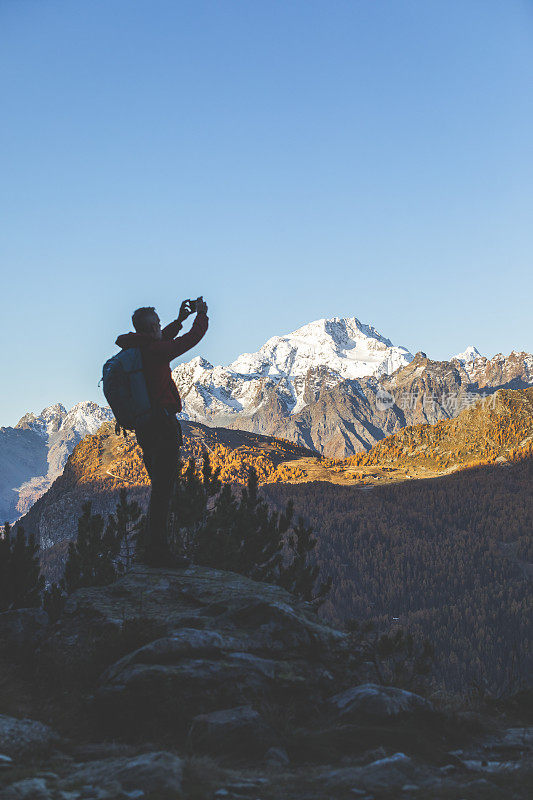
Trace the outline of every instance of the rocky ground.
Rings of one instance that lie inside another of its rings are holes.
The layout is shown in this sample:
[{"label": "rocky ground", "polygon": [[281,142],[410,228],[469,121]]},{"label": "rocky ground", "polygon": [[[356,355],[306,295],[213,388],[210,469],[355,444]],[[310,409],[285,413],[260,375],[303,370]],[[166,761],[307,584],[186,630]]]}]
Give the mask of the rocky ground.
[{"label": "rocky ground", "polygon": [[296,800],[426,798],[458,800],[528,797],[533,780],[533,732],[525,705],[494,711],[452,708],[450,702],[372,683],[370,669],[348,635],[323,624],[309,605],[297,601],[281,588],[257,583],[235,574],[196,567],[172,571],[139,567],[111,586],[80,590],[71,596],[62,617],[52,625],[43,611],[13,611],[0,614],[0,796],[2,800],[125,800],[185,798],[192,800]]}]

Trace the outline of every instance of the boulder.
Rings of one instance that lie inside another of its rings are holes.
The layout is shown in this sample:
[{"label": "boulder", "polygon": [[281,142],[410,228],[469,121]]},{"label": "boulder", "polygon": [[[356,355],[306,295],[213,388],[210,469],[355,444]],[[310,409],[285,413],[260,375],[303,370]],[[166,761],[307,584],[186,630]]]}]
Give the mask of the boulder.
[{"label": "boulder", "polygon": [[93,706],[104,729],[111,734],[144,734],[153,736],[165,729],[184,736],[192,719],[200,714],[209,713],[221,708],[238,706],[254,698],[269,702],[286,702],[299,696],[308,697],[310,687],[321,678],[326,682],[329,678],[323,669],[310,669],[306,664],[262,658],[249,653],[227,653],[219,658],[177,658],[175,663],[126,663],[120,671],[114,666],[105,674],[114,676],[106,680],[94,695]]},{"label": "boulder", "polygon": [[423,712],[430,712],[434,710],[432,704],[424,698],[411,692],[394,687],[366,683],[358,686],[352,687],[330,698],[329,703],[330,708],[337,717],[344,722],[357,722],[364,719],[384,720],[401,716]]},{"label": "boulder", "polygon": [[503,738],[494,745],[494,749],[528,751],[533,751],[533,726],[526,726],[518,728],[510,728],[505,731]]},{"label": "boulder", "polygon": [[195,752],[207,754],[214,756],[231,756],[237,759],[262,758],[268,750],[277,744],[277,736],[256,711],[251,706],[247,705],[230,709],[199,715],[193,721],[188,736],[188,746]]},{"label": "boulder", "polygon": [[185,628],[175,632],[171,636],[158,639],[132,652],[111,666],[101,677],[104,682],[115,678],[130,665],[137,664],[173,664],[187,658],[199,658],[207,656],[220,656],[224,649],[231,649],[233,643],[230,639],[222,637],[219,632]]},{"label": "boulder", "polygon": [[138,566],[112,585],[79,589],[68,600],[63,614],[38,652],[41,674],[54,676],[59,668],[68,680],[88,686],[96,722],[108,736],[143,735],[151,738],[165,731],[185,737],[191,723],[197,715],[252,704],[259,696],[264,702],[284,705],[290,700],[310,709],[309,696],[313,694],[313,705],[322,704],[334,684],[334,669],[346,669],[346,635],[322,623],[310,604],[297,600],[280,587],[261,583],[233,573],[196,566],[176,571]]},{"label": "boulder", "polygon": [[411,758],[400,752],[378,760],[372,763],[360,768],[359,774],[356,780],[367,790],[372,791],[389,790],[401,787],[406,783],[406,779],[412,779],[415,773],[415,769]]},{"label": "boulder", "polygon": [[312,657],[313,651],[319,651],[330,646],[343,645],[347,640],[346,634],[320,623],[318,619],[303,614],[288,603],[280,599],[274,600],[259,597],[241,604],[237,603],[223,615],[221,622],[247,630],[253,639],[272,652],[290,650]]},{"label": "boulder", "polygon": [[[238,574],[197,566],[174,571],[135,565],[132,571],[110,586],[84,588],[75,592],[67,601],[55,640],[57,644],[83,658],[94,638],[94,628],[117,628],[126,620],[143,619],[146,624],[165,629],[152,639],[170,637],[187,629],[191,650],[199,648],[199,642],[193,641],[191,630],[214,630],[225,637],[239,637],[240,643],[232,642],[232,650],[268,650],[272,652],[296,652],[303,650],[306,657],[310,647],[321,651],[346,644],[347,638],[345,634],[321,623],[311,605],[297,600],[281,587],[257,582]],[[82,621],[90,621],[92,631],[89,637]],[[185,639],[181,641],[185,652],[189,646]]]},{"label": "boulder", "polygon": [[32,651],[36,649],[42,641],[46,633],[49,623],[48,614],[42,609],[34,608],[18,609],[0,613],[0,639],[17,653]]},{"label": "boulder", "polygon": [[182,796],[182,779],[183,767],[182,760],[174,754],[166,751],[156,751],[128,758],[115,758],[88,762],[81,765],[76,765],[70,775],[59,783],[60,788],[66,790],[83,785],[102,788],[118,783],[127,792],[142,791],[146,797],[169,798],[176,800]]},{"label": "boulder", "polygon": [[0,792],[0,800],[52,800],[52,795],[47,787],[46,780],[42,778],[30,778],[12,784]]},{"label": "boulder", "polygon": [[350,788],[355,795],[359,793],[385,791],[390,792],[399,789],[414,777],[417,772],[411,758],[404,754],[399,752],[390,756],[383,758],[361,767],[344,768],[332,770],[324,776],[326,786],[331,789]]},{"label": "boulder", "polygon": [[48,726],[38,721],[26,718],[19,719],[0,714],[0,752],[16,759],[27,756],[39,755],[48,751],[58,742],[60,736]]}]

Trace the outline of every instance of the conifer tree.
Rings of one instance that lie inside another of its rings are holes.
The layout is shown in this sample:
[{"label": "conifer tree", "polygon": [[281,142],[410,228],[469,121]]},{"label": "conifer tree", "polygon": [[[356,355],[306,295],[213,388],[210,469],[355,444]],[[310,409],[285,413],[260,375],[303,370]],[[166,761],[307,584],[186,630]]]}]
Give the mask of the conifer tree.
[{"label": "conifer tree", "polygon": [[45,592],[43,598],[43,606],[53,621],[60,616],[66,600],[66,595],[82,587],[105,585],[112,582],[131,568],[134,556],[134,540],[138,535],[142,520],[140,507],[136,501],[128,502],[126,489],[121,489],[114,515],[110,513],[106,525],[101,515],[91,513],[91,503],[87,503],[82,506],[82,514],[78,521],[78,531],[76,540],[69,543],[68,555],[63,578],[59,584],[53,583]]},{"label": "conifer tree", "polygon": [[[329,591],[331,581],[322,582],[316,592],[319,569],[312,561],[312,553],[317,543],[310,529],[301,519],[293,526],[293,508],[290,501],[283,512],[272,511],[259,493],[257,472],[250,468],[246,486],[238,499],[229,484],[220,485],[218,470],[213,473],[208,455],[204,451],[202,477],[198,476],[191,460],[185,473],[177,482],[173,505],[175,525],[179,525],[179,542],[182,550],[198,564],[237,572],[260,581],[277,583],[303,599],[319,603]],[[292,525],[292,534],[287,534]]]},{"label": "conifer tree", "polygon": [[4,527],[4,533],[0,541],[0,611],[12,609],[35,607],[40,605],[40,597],[44,584],[44,579],[40,574],[38,555],[38,549],[33,534],[26,538],[23,527],[19,526],[14,537],[7,522]]},{"label": "conifer tree", "polygon": [[322,582],[316,589],[320,570],[318,564],[311,562],[311,555],[315,548],[317,543],[316,539],[313,535],[311,527],[306,525],[304,519],[300,516],[297,524],[293,525],[292,532],[289,536],[287,544],[288,556],[288,563],[281,567],[278,583],[289,591],[304,600],[319,604],[323,601],[331,588],[332,582],[330,578]]},{"label": "conifer tree", "polygon": [[197,546],[197,537],[200,530],[205,524],[211,499],[220,491],[221,483],[219,479],[220,467],[213,471],[207,451],[203,449],[201,477],[197,474],[194,459],[190,459],[184,474],[179,465],[172,498],[169,519],[169,538],[176,555],[194,557]]},{"label": "conifer tree", "polygon": [[67,599],[67,595],[62,585],[54,582],[44,591],[42,604],[44,611],[46,611],[52,623],[58,620],[62,613]]},{"label": "conifer tree", "polygon": [[104,521],[101,515],[91,513],[91,503],[87,503],[82,506],[82,515],[78,521],[78,532],[76,541],[70,541],[64,579],[66,591],[70,593],[81,587],[88,586],[103,585],[113,582],[117,576],[117,570],[115,560],[120,551],[121,544],[114,526],[104,528]]},{"label": "conifer tree", "polygon": [[191,549],[195,563],[207,566],[213,566],[217,568],[236,571],[238,559],[238,539],[235,533],[237,509],[237,503],[229,484],[224,484],[214,504],[211,512],[205,519],[203,524],[198,527]]},{"label": "conifer tree", "polygon": [[133,562],[135,548],[133,540],[137,537],[141,524],[141,509],[136,501],[128,502],[126,489],[120,489],[119,500],[114,514],[109,515],[104,539],[107,545],[117,550],[118,571],[130,571]]},{"label": "conifer tree", "polygon": [[10,607],[11,599],[11,572],[10,568],[11,562],[11,548],[10,544],[11,530],[9,523],[7,521],[4,526],[4,531],[0,539],[0,612],[6,610]]},{"label": "conifer tree", "polygon": [[12,600],[14,608],[33,607],[40,605],[41,593],[44,587],[44,577],[40,576],[40,567],[38,555],[38,548],[33,534],[26,538],[23,527],[18,526],[15,541],[12,548],[12,557],[11,562],[13,591]]},{"label": "conifer tree", "polygon": [[283,545],[283,536],[287,531],[292,521],[292,508],[289,503],[284,513],[270,511],[268,505],[258,494],[258,479],[255,469],[250,468],[248,480],[237,509],[235,532],[238,554],[236,570],[257,580],[276,582],[281,568]]}]

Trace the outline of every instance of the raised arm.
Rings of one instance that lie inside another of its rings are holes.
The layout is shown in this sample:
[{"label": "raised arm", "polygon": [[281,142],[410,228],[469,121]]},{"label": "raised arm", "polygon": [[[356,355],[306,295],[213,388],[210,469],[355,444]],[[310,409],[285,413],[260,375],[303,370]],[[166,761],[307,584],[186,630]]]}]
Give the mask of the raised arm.
[{"label": "raised arm", "polygon": [[186,300],[181,303],[179,313],[177,319],[168,324],[165,328],[162,329],[162,340],[174,340],[181,329],[182,329],[183,323],[193,312],[190,300]]},{"label": "raised arm", "polygon": [[197,315],[189,332],[181,336],[175,335],[182,329],[182,319],[185,319],[191,312],[187,310],[183,302],[177,319],[165,327],[162,332],[162,339],[152,345],[152,351],[155,351],[167,360],[170,361],[186,352],[197,344],[202,339],[206,332],[208,327],[207,306],[203,299],[199,298]]},{"label": "raised arm", "polygon": [[183,326],[182,322],[179,317],[177,319],[171,322],[166,326],[162,330],[162,340],[166,341],[175,339],[179,332]]}]

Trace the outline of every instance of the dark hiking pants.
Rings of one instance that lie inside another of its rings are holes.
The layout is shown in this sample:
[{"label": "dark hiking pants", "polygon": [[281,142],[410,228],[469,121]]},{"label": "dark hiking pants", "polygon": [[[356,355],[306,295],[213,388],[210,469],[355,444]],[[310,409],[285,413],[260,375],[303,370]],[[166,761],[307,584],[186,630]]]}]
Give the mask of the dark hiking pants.
[{"label": "dark hiking pants", "polygon": [[144,561],[156,562],[166,557],[169,552],[167,529],[170,501],[177,473],[179,454],[182,441],[181,428],[176,416],[162,410],[153,413],[149,422],[136,429],[137,441],[142,450],[144,463],[151,481],[151,494],[146,524]]}]

